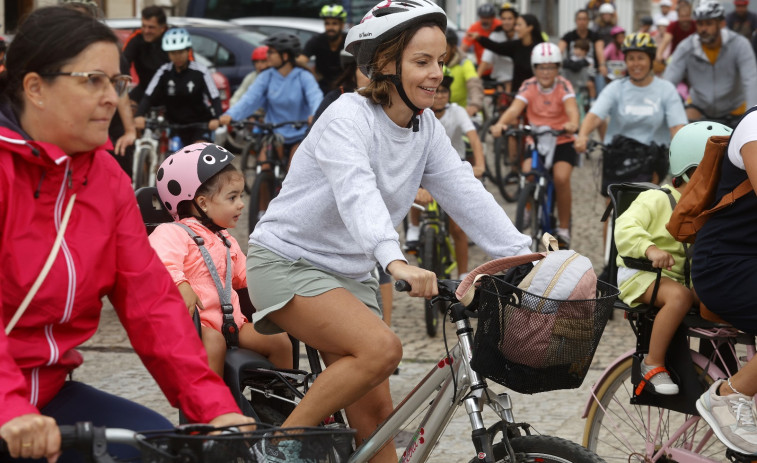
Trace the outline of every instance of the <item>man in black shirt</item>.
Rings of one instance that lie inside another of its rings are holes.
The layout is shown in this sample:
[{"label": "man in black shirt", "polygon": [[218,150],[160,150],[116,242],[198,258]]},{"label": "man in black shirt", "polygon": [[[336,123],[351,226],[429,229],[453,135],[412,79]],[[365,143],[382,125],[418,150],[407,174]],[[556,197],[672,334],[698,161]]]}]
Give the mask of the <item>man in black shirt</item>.
[{"label": "man in black shirt", "polygon": [[346,34],[343,30],[347,13],[341,5],[325,5],[322,9],[319,16],[324,19],[325,32],[311,38],[306,44],[302,54],[308,59],[313,55],[315,59],[315,74],[324,95],[333,89],[334,83],[341,73],[340,53],[344,46]]},{"label": "man in black shirt", "polygon": [[131,100],[137,103],[141,101],[144,92],[158,68],[169,61],[168,55],[162,48],[161,43],[163,35],[167,28],[167,18],[162,8],[155,6],[143,8],[141,15],[142,27],[129,37],[124,45],[123,54],[130,67],[133,63],[140,82],[129,94]]},{"label": "man in black shirt", "polygon": [[574,42],[580,38],[587,39],[590,45],[590,50],[587,56],[593,68],[597,70],[603,76],[607,76],[607,68],[605,63],[604,50],[604,43],[597,33],[589,29],[589,14],[587,10],[578,10],[575,15],[575,19],[576,29],[565,34],[560,40],[558,45],[564,58],[572,58]]}]

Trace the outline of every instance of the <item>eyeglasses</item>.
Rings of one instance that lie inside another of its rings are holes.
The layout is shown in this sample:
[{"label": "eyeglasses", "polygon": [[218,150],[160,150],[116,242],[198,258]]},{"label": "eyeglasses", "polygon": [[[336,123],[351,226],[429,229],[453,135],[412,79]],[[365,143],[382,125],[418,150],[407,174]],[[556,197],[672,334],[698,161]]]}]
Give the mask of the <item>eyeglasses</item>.
[{"label": "eyeglasses", "polygon": [[106,90],[107,86],[107,82],[110,82],[119,97],[124,95],[131,80],[130,76],[121,74],[110,78],[106,73],[99,71],[91,71],[89,72],[58,72],[42,73],[39,75],[46,77],[68,76],[75,77],[83,77],[87,79],[87,83],[91,90],[95,92],[102,92]]}]

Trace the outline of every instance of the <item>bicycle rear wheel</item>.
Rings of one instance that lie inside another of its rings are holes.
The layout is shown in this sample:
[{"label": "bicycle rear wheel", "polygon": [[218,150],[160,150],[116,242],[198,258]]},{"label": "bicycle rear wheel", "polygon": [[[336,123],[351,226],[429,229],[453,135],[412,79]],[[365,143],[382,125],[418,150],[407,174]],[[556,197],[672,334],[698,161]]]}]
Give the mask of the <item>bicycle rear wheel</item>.
[{"label": "bicycle rear wheel", "polygon": [[[538,435],[514,437],[509,441],[517,457],[515,463],[534,463],[538,462],[551,463],[602,463],[602,459],[593,453],[577,444],[557,437]],[[503,443],[494,444],[493,452],[496,463],[504,463],[507,455],[506,449]],[[480,462],[478,458],[473,458],[470,463]]]},{"label": "bicycle rear wheel", "polygon": [[[686,422],[693,416],[661,408],[644,405],[636,405],[631,403],[634,387],[631,380],[633,358],[629,357],[617,365],[607,373],[588,412],[583,441],[584,446],[595,452],[608,463],[617,462],[641,463],[651,461],[654,454],[679,431],[683,431],[681,435],[671,443],[665,455],[653,461],[678,461],[681,455],[697,456],[699,461],[725,462],[726,448],[713,434],[707,423],[700,419],[693,419],[691,423]],[[704,379],[709,385],[715,380],[705,373]],[[702,374],[702,368],[695,364],[698,373]]]},{"label": "bicycle rear wheel", "polygon": [[251,234],[259,220],[258,216],[260,211],[265,211],[267,204],[261,206],[261,198],[267,198],[269,202],[273,198],[275,189],[275,179],[274,174],[270,171],[261,171],[256,177],[251,189],[250,198],[248,224],[248,231]]},{"label": "bicycle rear wheel", "polygon": [[539,242],[542,233],[540,225],[540,214],[542,213],[540,205],[541,201],[537,201],[535,190],[537,185],[531,182],[526,184],[520,192],[520,196],[517,203],[515,226],[520,232],[525,233],[527,229],[532,240],[531,249],[536,252],[539,246]]}]

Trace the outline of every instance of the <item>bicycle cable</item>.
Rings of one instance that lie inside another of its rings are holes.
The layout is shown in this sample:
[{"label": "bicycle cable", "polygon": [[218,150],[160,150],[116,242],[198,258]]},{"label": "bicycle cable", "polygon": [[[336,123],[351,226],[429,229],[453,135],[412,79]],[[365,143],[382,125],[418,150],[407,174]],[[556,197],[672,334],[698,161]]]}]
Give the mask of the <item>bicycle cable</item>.
[{"label": "bicycle cable", "polygon": [[442,324],[443,339],[444,341],[446,356],[445,362],[447,362],[452,374],[452,379],[454,391],[452,398],[452,403],[455,403],[457,388],[457,381],[453,366],[452,365],[452,361],[450,361],[451,355],[448,346],[448,342],[446,334],[446,321],[447,313],[445,310],[444,320]]}]

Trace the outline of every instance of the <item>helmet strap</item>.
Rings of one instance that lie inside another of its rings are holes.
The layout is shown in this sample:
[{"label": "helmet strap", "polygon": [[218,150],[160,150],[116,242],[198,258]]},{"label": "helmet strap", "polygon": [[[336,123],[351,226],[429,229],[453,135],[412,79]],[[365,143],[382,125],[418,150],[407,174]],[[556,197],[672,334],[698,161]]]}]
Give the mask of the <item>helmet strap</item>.
[{"label": "helmet strap", "polygon": [[423,111],[423,109],[417,107],[411,102],[405,91],[401,81],[401,76],[399,73],[390,75],[378,73],[374,77],[375,82],[379,82],[385,80],[389,80],[395,87],[400,97],[405,104],[413,113],[410,123],[413,132],[419,132],[419,116]]},{"label": "helmet strap", "polygon": [[192,202],[199,215],[199,219],[202,225],[206,227],[214,233],[219,233],[217,232],[227,229],[224,227],[222,227],[216,224],[205,212],[198,204],[193,197]]}]

